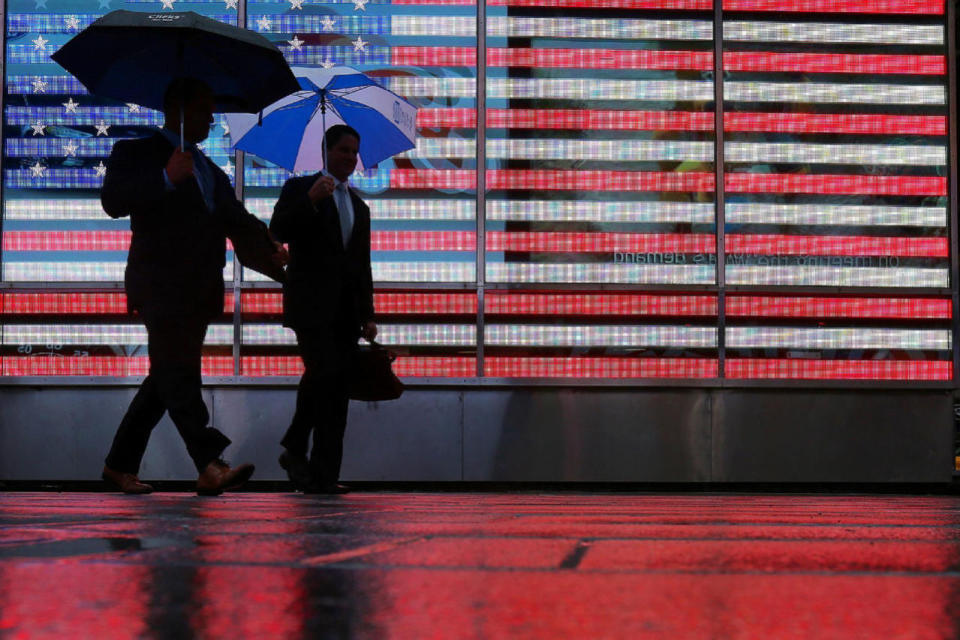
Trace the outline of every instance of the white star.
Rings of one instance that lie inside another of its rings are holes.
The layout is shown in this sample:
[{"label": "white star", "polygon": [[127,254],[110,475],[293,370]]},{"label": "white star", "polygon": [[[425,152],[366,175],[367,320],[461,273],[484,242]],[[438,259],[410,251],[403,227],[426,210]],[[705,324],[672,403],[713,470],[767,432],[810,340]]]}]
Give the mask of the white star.
[{"label": "white star", "polygon": [[321,21],[321,24],[324,32],[332,32],[334,29],[335,22],[329,15],[325,15]]},{"label": "white star", "polygon": [[323,61],[319,64],[324,68],[327,69],[331,68],[336,65],[333,61],[328,58]]},{"label": "white star", "polygon": [[224,132],[224,136],[229,135],[230,131],[228,123],[225,120],[222,125],[223,130]]},{"label": "white star", "polygon": [[101,177],[105,176],[106,171],[107,167],[104,165],[102,159],[98,165],[94,167],[95,174],[97,177]]},{"label": "white star", "polygon": [[224,0],[226,9],[237,9],[237,0]]},{"label": "white star", "polygon": [[79,19],[75,16],[70,16],[66,18],[65,23],[68,30],[79,30]]},{"label": "white star", "polygon": [[366,11],[365,5],[370,1],[368,0],[351,0],[355,6],[353,10],[357,11],[361,10]]},{"label": "white star", "polygon": [[68,113],[76,113],[77,108],[80,104],[73,101],[72,97],[70,97],[67,103],[62,103]]},{"label": "white star", "polygon": [[111,8],[110,4],[111,0],[99,0],[99,9],[105,9],[109,10]]},{"label": "white star", "polygon": [[35,51],[46,51],[46,46],[49,41],[43,38],[42,34],[32,41],[35,47]]},{"label": "white star", "polygon": [[361,36],[358,36],[357,40],[352,42],[355,51],[366,52],[366,46],[368,43],[363,41]]},{"label": "white star", "polygon": [[140,109],[141,109],[140,105],[139,105],[135,103],[125,103],[128,108],[128,113],[140,113]]},{"label": "white star", "polygon": [[36,79],[32,81],[33,89],[34,93],[45,93],[48,83],[41,79]]},{"label": "white star", "polygon": [[47,0],[35,0],[35,9],[47,8]]},{"label": "white star", "polygon": [[258,28],[262,31],[269,31],[272,27],[271,22],[269,18],[265,16],[261,16],[257,21]]},{"label": "white star", "polygon": [[304,0],[289,0],[289,1],[291,5],[291,10],[295,10],[298,9],[302,10],[302,7]]},{"label": "white star", "polygon": [[39,121],[38,120],[35,124],[31,125],[33,131],[32,132],[33,136],[41,135],[45,135],[45,130],[46,126]]},{"label": "white star", "polygon": [[172,10],[173,8],[173,4],[175,0],[160,0],[162,5],[162,9],[168,9]]},{"label": "white star", "polygon": [[228,159],[226,165],[222,169],[228,176],[232,178],[235,172],[234,166]]},{"label": "white star", "polygon": [[106,124],[104,120],[101,120],[99,124],[95,125],[96,131],[96,136],[104,135],[102,136],[108,136],[109,125]]},{"label": "white star", "polygon": [[44,177],[47,167],[40,163],[39,159],[35,165],[30,166],[30,170],[32,174],[32,177],[37,178]]},{"label": "white star", "polygon": [[66,156],[75,157],[77,151],[79,147],[75,142],[69,141],[64,147],[64,152]]},{"label": "white star", "polygon": [[306,42],[301,40],[295,35],[293,39],[288,41],[294,51],[295,50],[300,51],[302,46]]}]

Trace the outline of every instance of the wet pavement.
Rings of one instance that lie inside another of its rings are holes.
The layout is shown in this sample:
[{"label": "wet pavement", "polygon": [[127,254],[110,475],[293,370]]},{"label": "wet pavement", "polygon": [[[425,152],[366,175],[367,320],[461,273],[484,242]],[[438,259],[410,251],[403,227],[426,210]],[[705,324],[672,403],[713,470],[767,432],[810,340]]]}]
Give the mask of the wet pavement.
[{"label": "wet pavement", "polygon": [[407,638],[414,639],[579,638],[682,639],[785,638],[954,639],[960,636],[960,498],[950,496],[513,493],[355,493],[336,498],[277,493],[242,493],[207,499],[187,493],[161,493],[143,497],[98,493],[43,493],[0,492],[0,638]]}]

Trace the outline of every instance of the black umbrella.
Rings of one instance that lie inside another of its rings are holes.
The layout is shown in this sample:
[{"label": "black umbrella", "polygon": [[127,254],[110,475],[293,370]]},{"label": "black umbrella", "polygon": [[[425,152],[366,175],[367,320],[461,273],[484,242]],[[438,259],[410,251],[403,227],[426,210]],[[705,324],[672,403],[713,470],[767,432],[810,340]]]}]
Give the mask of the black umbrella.
[{"label": "black umbrella", "polygon": [[115,10],[98,19],[55,52],[51,57],[79,80],[92,94],[162,110],[165,90],[174,78],[188,76],[204,81],[212,88],[217,112],[255,112],[300,88],[281,52],[262,35],[189,12],[150,13]]}]

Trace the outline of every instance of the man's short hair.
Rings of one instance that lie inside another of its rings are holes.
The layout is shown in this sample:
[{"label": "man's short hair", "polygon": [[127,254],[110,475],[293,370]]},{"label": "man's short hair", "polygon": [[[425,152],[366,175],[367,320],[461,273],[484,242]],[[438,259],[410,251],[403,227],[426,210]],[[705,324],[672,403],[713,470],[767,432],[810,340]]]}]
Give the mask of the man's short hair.
[{"label": "man's short hair", "polygon": [[164,95],[163,106],[164,113],[179,109],[182,104],[186,104],[198,96],[206,93],[210,93],[211,89],[207,83],[196,78],[188,77],[177,78],[170,82]]},{"label": "man's short hair", "polygon": [[328,151],[334,146],[346,135],[350,135],[356,138],[359,143],[360,139],[360,135],[353,127],[343,124],[331,126],[326,132],[325,138]]}]

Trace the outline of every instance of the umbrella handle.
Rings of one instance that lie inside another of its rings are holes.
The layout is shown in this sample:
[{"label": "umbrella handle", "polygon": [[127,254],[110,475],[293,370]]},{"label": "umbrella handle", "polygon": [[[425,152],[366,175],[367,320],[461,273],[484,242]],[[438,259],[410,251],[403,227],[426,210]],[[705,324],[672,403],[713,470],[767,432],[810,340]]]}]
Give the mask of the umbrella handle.
[{"label": "umbrella handle", "polygon": [[323,134],[321,143],[322,147],[322,156],[323,170],[329,173],[329,170],[327,160],[327,147],[325,119],[326,107],[326,90],[322,88],[319,90],[320,98],[321,124]]}]

